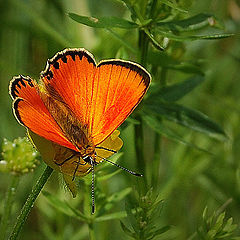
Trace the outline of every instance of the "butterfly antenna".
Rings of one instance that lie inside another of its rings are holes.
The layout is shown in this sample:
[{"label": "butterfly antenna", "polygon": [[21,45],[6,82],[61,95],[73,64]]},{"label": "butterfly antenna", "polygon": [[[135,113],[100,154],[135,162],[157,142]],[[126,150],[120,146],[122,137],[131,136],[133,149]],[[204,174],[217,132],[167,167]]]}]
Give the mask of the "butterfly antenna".
[{"label": "butterfly antenna", "polygon": [[117,153],[117,151],[103,147],[99,147],[97,146],[94,148],[105,150],[110,152]]},{"label": "butterfly antenna", "polygon": [[139,176],[142,177],[143,175],[130,170],[117,164],[117,163],[111,161],[105,158],[101,157],[97,155],[97,157],[98,157],[111,164],[129,173],[135,176]]},{"label": "butterfly antenna", "polygon": [[95,178],[94,173],[95,175],[94,170],[94,162],[95,161],[91,160],[92,175],[91,190],[92,206],[92,214],[94,214],[95,210],[95,193],[94,188],[95,182]]}]

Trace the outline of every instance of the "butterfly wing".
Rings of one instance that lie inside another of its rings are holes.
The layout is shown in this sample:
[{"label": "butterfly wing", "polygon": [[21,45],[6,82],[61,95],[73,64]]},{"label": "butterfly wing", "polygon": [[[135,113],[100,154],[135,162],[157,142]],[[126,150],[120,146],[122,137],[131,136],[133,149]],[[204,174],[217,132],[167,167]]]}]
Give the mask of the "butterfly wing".
[{"label": "butterfly wing", "polygon": [[19,123],[28,128],[35,133],[49,140],[66,147],[71,149],[76,150],[75,146],[68,141],[55,121],[51,116],[44,104],[38,93],[39,92],[37,83],[29,77],[25,77],[21,76],[14,77],[10,83],[9,90],[10,94],[13,99],[13,108],[14,114]]},{"label": "butterfly wing", "polygon": [[45,70],[42,74],[42,80],[48,93],[54,98],[66,104],[76,116],[83,126],[87,126],[88,132],[88,137],[91,137],[95,146],[102,142],[126,119],[141,100],[149,86],[150,82],[150,76],[145,69],[135,63],[119,60],[112,60],[102,61],[97,66],[92,55],[83,49],[67,49],[58,53],[48,62]]},{"label": "butterfly wing", "polygon": [[93,80],[94,84],[94,88],[90,114],[89,113],[90,130],[92,134],[93,142],[97,145],[103,141],[128,117],[142,99],[148,88],[150,83],[150,76],[145,69],[144,69],[139,65],[134,63],[121,60],[107,60],[102,62],[97,66],[97,70]]}]

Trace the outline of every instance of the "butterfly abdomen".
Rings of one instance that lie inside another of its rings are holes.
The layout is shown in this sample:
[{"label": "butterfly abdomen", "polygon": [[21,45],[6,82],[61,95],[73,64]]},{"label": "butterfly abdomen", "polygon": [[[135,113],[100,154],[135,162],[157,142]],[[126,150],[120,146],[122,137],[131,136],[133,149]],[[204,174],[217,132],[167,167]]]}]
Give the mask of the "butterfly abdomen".
[{"label": "butterfly abdomen", "polygon": [[41,92],[40,94],[43,101],[48,110],[65,135],[68,140],[75,146],[76,146],[78,150],[84,154],[85,152],[86,146],[90,146],[93,147],[90,136],[88,136],[88,126],[84,125],[81,121],[82,120],[77,119],[73,112],[71,110],[67,105],[51,96],[46,92]]}]

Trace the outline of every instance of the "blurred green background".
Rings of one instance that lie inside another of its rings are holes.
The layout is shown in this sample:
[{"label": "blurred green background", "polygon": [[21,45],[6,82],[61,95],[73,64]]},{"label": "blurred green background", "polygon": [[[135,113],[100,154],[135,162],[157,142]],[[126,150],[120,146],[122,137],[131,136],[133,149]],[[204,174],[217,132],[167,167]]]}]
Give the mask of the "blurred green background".
[{"label": "blurred green background", "polygon": [[[208,116],[223,128],[228,138],[223,141],[185,128],[172,122],[165,123],[185,140],[212,153],[207,153],[161,136],[161,141],[156,142],[157,135],[148,126],[144,124],[145,167],[146,179],[140,180],[122,172],[108,180],[99,183],[97,187],[98,196],[103,194],[107,196],[129,187],[135,188],[146,180],[148,190],[153,186],[153,192],[163,200],[162,207],[157,219],[153,220],[155,225],[171,226],[170,230],[154,239],[201,239],[196,233],[197,229],[201,228],[202,214],[206,205],[210,215],[225,204],[222,210],[226,211],[226,219],[233,217],[233,222],[238,224],[240,219],[240,170],[239,166],[240,146],[240,130],[239,123],[240,103],[239,99],[240,93],[240,46],[239,35],[228,38],[215,40],[179,41],[170,41],[165,53],[178,61],[196,64],[205,75],[204,81],[178,103],[200,111]],[[25,129],[19,125],[12,114],[11,101],[8,91],[9,82],[13,76],[20,74],[39,79],[39,73],[45,68],[46,60],[62,49],[72,47],[83,47],[91,52],[97,60],[119,57],[138,62],[137,54],[130,50],[118,36],[137,51],[137,30],[113,29],[95,29],[75,22],[66,14],[70,12],[86,16],[115,16],[131,20],[130,13],[121,0],[70,0],[66,1],[54,0],[9,0],[0,2],[0,109],[0,140],[2,144],[4,137],[10,140],[25,136]],[[21,239],[88,239],[88,225],[60,211],[52,206],[45,196],[41,195],[31,213],[21,235]],[[201,13],[213,14],[222,27],[221,32],[238,33],[240,26],[240,3],[236,0],[204,0],[200,1],[188,0],[174,1],[178,6],[187,10],[186,16],[192,16]],[[34,172],[21,177],[14,201],[12,214],[9,224],[9,232],[34,182],[40,174],[43,168],[43,162]],[[120,164],[134,170],[138,167],[138,161],[134,152],[134,125],[129,121],[126,127],[122,128],[121,136],[124,142]],[[119,218],[113,220],[94,223],[95,239],[130,239],[121,228]],[[81,202],[81,181],[79,188],[79,199],[73,199],[59,176],[55,172],[45,188],[49,193],[54,194],[62,201],[67,201],[78,209],[82,209]],[[0,173],[0,216],[4,208],[4,197],[9,185],[10,173]],[[174,69],[168,69],[166,80],[168,85],[180,82],[188,77],[188,73]],[[126,198],[115,202],[110,211],[125,211],[125,202],[131,202],[134,197],[129,194]],[[163,71],[157,70],[148,64],[149,71],[154,71],[153,82],[157,82],[162,77]],[[200,34],[219,32],[219,29],[204,29]],[[151,182],[151,177],[157,165],[158,176]],[[130,226],[128,217],[122,220],[126,226]],[[156,153],[153,149],[154,143],[161,149]],[[162,67],[160,62],[155,62],[155,66]],[[110,167],[108,173],[116,169]],[[202,239],[218,239],[218,238],[203,238]],[[98,205],[102,200],[97,200]]]}]

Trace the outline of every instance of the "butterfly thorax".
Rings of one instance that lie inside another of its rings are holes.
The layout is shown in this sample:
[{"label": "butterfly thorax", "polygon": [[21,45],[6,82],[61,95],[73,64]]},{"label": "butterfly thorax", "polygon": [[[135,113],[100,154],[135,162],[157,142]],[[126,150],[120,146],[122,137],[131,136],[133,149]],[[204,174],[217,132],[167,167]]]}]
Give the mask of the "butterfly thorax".
[{"label": "butterfly thorax", "polygon": [[87,125],[82,123],[74,114],[70,108],[65,104],[54,90],[54,92],[44,91],[40,91],[40,95],[45,105],[52,116],[58,125],[61,129],[67,139],[76,147],[79,152],[81,156],[90,156],[94,158],[95,154],[95,148],[88,130],[89,129]]}]

